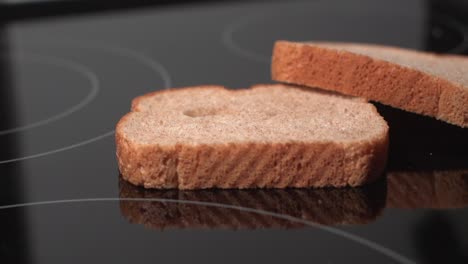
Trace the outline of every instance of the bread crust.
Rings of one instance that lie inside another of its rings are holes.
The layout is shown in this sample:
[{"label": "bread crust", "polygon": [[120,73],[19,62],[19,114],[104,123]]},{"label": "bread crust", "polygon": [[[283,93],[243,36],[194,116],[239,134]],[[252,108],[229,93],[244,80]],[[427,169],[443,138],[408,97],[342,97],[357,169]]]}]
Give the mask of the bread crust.
[{"label": "bread crust", "polygon": [[[132,103],[132,111],[124,116],[118,123],[116,129],[116,151],[118,163],[122,178],[134,184],[149,188],[168,189],[166,188],[193,189],[220,188],[264,188],[346,186],[357,186],[373,181],[381,176],[386,164],[388,144],[388,126],[382,135],[360,141],[347,143],[324,142],[256,143],[196,144],[177,144],[170,146],[165,146],[156,144],[148,145],[137,144],[127,138],[122,128],[131,114],[139,111],[138,105],[139,101],[146,97],[150,97],[160,93],[171,93],[180,89],[174,89],[163,91],[158,91],[136,98]],[[219,86],[197,87],[199,89],[226,89]],[[373,111],[378,115],[376,109],[372,107]]]},{"label": "bread crust", "polygon": [[[408,111],[433,117],[446,122],[463,127],[468,127],[468,87],[464,87],[460,84],[451,82],[445,79],[394,63],[353,52],[318,46],[312,44],[283,41],[277,41],[274,47],[271,69],[272,78],[277,81],[314,87],[318,87],[350,95],[362,97]],[[410,52],[399,48],[384,47],[388,50]],[[467,60],[467,58],[452,55],[448,57],[458,60]],[[421,55],[420,51],[411,51],[415,54]],[[427,56],[437,56],[428,53]]]}]

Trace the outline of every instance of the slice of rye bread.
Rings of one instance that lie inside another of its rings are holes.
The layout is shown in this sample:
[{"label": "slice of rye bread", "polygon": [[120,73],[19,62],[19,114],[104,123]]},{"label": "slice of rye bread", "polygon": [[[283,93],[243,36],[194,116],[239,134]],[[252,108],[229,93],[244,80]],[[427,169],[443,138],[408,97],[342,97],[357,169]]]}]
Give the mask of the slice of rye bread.
[{"label": "slice of rye bread", "polygon": [[319,42],[313,43],[302,43],[282,41],[277,41],[274,47],[272,62],[272,78],[277,81],[321,88],[335,91],[345,94],[362,97],[408,111],[433,117],[461,127],[468,127],[468,58],[463,56],[445,55],[439,55],[398,48],[364,44],[334,43]]},{"label": "slice of rye bread", "polygon": [[258,85],[249,89],[229,90],[219,86],[204,86],[155,92],[133,99],[131,112],[120,119],[116,129],[116,140],[118,164],[123,178],[134,184],[150,188],[177,188],[181,189],[222,188],[279,188],[288,187],[357,186],[373,180],[380,176],[385,166],[388,146],[388,126],[373,105],[360,98],[353,98],[322,91],[304,90],[296,87],[279,85]]}]

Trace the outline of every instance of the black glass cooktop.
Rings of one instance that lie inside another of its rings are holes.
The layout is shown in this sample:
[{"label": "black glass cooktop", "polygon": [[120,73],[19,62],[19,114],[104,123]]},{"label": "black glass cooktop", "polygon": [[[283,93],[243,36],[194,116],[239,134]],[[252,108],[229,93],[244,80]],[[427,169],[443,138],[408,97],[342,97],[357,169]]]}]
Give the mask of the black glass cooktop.
[{"label": "black glass cooktop", "polygon": [[285,263],[295,262],[338,263],[468,263],[468,130],[380,105],[376,105],[391,127],[390,154],[387,171],[380,181],[360,188],[326,189],[163,191],[152,191],[132,186],[120,179],[115,157],[114,128],[120,117],[128,111],[132,97],[155,90],[203,84],[219,84],[234,88],[270,82],[269,59],[273,43],[276,39],[349,41],[385,44],[446,53],[467,54],[467,22],[456,16],[463,4],[452,14],[431,1],[346,1],[193,3],[174,6],[147,6],[143,8],[4,22],[0,29],[0,262],[5,263]]}]

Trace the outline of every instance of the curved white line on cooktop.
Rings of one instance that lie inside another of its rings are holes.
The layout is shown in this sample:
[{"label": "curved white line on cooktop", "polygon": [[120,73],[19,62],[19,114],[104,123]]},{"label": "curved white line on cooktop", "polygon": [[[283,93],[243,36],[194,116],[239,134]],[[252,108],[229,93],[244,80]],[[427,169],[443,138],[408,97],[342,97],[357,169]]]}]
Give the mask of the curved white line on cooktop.
[{"label": "curved white line on cooktop", "polygon": [[266,15],[252,14],[243,17],[240,19],[232,22],[225,27],[222,33],[222,42],[228,50],[236,54],[251,60],[262,63],[270,63],[270,58],[264,56],[252,51],[241,48],[233,39],[233,34],[240,29],[255,21],[262,20],[260,19],[265,19]]},{"label": "curved white line on cooktop", "polygon": [[90,82],[91,88],[89,92],[84,99],[83,99],[77,104],[76,104],[62,112],[51,117],[34,122],[30,124],[0,131],[0,136],[6,134],[26,130],[44,125],[58,120],[68,116],[73,113],[81,109],[94,100],[98,93],[100,88],[99,85],[99,80],[97,76],[88,68],[81,64],[71,61],[51,56],[41,55],[40,54],[18,53],[19,57],[22,59],[39,61],[39,62],[64,68],[69,69],[82,75]]},{"label": "curved white line on cooktop", "polygon": [[36,158],[56,153],[72,149],[78,147],[83,146],[101,139],[114,134],[114,130],[113,130],[106,133],[100,135],[96,137],[73,144],[66,147],[64,147],[48,151],[22,157],[16,158],[0,161],[0,164],[8,163],[18,161],[29,159]]},{"label": "curved white line on cooktop", "polygon": [[[72,42],[62,42],[78,48],[92,49],[100,51],[109,52],[113,54],[116,54],[122,57],[129,58],[137,61],[145,65],[160,76],[163,82],[164,89],[170,88],[172,82],[170,75],[166,68],[160,63],[154,60],[150,57],[142,53],[129,49],[121,47],[115,46],[105,46],[95,45],[92,43],[82,43],[78,41]],[[60,152],[83,146],[88,144],[102,139],[114,134],[115,130],[110,130],[110,131],[89,139],[64,147],[48,151],[26,156],[22,157],[5,160],[0,161],[0,164],[8,163],[13,162],[35,158],[41,157]],[[55,45],[57,42],[54,42]]]},{"label": "curved white line on cooktop", "polygon": [[318,224],[313,222],[287,215],[280,214],[263,210],[239,206],[219,203],[195,201],[189,200],[166,199],[162,198],[84,198],[82,199],[72,199],[48,201],[44,201],[0,206],[0,210],[25,207],[45,205],[49,205],[70,203],[91,202],[125,201],[149,201],[171,203],[176,203],[225,208],[247,212],[255,213],[278,218],[299,223],[320,229],[341,237],[345,238],[354,242],[370,248],[400,263],[409,264],[414,264],[415,262],[400,254],[374,242],[339,229]]},{"label": "curved white line on cooktop", "polygon": [[[79,40],[75,40],[55,38],[47,38],[47,41],[34,41],[34,44],[46,45],[48,46],[55,45],[69,47],[74,47],[80,49],[84,49],[95,50],[119,55],[119,56],[135,60],[145,65],[154,72],[160,76],[163,82],[164,88],[169,88],[172,83],[171,77],[167,69],[159,62],[150,57],[147,53],[140,51],[136,51],[125,47],[110,45],[106,43],[100,42],[88,42]],[[40,39],[39,35],[37,39]],[[29,45],[32,42],[28,42]]]},{"label": "curved white line on cooktop", "polygon": [[[252,23],[268,19],[271,19],[277,15],[282,14],[279,12],[273,12],[267,15],[253,12],[255,13],[244,16],[228,24],[224,29],[222,33],[222,42],[227,49],[238,55],[256,62],[265,63],[271,63],[271,57],[244,48],[234,41],[233,34]],[[468,29],[465,29],[463,25],[449,17],[442,16],[438,16],[439,19],[456,30],[461,34],[462,40],[455,46],[445,51],[445,53],[459,53],[468,50]],[[398,15],[398,17],[402,17],[402,15]]]},{"label": "curved white line on cooktop", "polygon": [[139,60],[145,64],[155,72],[159,74],[163,81],[163,85],[164,89],[167,89],[171,87],[172,83],[172,81],[169,73],[167,69],[160,63],[150,58],[148,55],[125,48],[114,46],[108,47],[108,49],[123,56],[126,56],[127,58],[131,58]]}]

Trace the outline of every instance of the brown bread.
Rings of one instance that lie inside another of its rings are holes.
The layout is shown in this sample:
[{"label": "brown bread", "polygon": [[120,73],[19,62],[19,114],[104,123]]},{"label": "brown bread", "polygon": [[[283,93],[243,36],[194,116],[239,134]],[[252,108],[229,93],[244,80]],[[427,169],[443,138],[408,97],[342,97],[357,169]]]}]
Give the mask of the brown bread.
[{"label": "brown bread", "polygon": [[364,44],[334,43],[302,43],[282,41],[277,41],[274,48],[272,62],[272,78],[277,81],[314,87],[335,91],[345,94],[362,97],[408,111],[437,118],[446,122],[463,127],[468,127],[468,58],[462,56],[446,55],[439,55],[398,48]]},{"label": "brown bread", "polygon": [[248,89],[230,90],[217,86],[209,86],[175,89],[148,94],[135,99],[132,104],[132,111],[121,119],[116,128],[117,159],[123,178],[131,183],[149,188],[201,189],[206,188],[272,188],[295,187],[356,186],[372,181],[380,176],[385,166],[388,142],[388,126],[373,106],[362,99],[344,96],[327,92],[307,90],[285,85],[258,85]]}]

